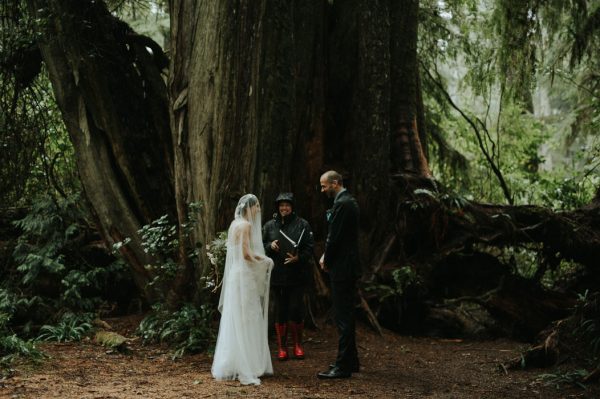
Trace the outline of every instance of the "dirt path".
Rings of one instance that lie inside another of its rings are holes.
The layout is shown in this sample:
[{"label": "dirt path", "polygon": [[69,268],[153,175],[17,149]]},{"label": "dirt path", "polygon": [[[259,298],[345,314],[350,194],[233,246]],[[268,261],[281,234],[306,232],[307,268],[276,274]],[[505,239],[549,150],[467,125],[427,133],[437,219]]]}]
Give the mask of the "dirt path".
[{"label": "dirt path", "polygon": [[[42,349],[51,356],[50,360],[37,367],[21,367],[13,377],[0,382],[0,398],[87,398],[91,399],[128,398],[198,398],[243,397],[268,398],[517,398],[600,398],[600,387],[594,385],[586,390],[575,387],[557,387],[545,385],[537,377],[542,373],[551,371],[522,371],[506,374],[498,367],[499,363],[517,355],[524,345],[508,341],[477,342],[405,337],[386,332],[383,339],[364,327],[359,327],[358,336],[359,348],[363,369],[348,380],[324,381],[316,378],[316,373],[324,369],[335,356],[336,336],[332,326],[325,325],[320,331],[307,331],[305,349],[308,357],[302,361],[274,362],[275,375],[263,378],[260,386],[242,386],[235,382],[215,382],[210,375],[211,358],[206,355],[187,356],[177,361],[172,361],[167,350],[156,346],[145,347],[134,341],[130,346],[133,352],[128,355],[113,353],[91,342],[42,345]],[[119,332],[128,337],[134,337],[134,327],[139,319],[126,318],[107,320]]]}]

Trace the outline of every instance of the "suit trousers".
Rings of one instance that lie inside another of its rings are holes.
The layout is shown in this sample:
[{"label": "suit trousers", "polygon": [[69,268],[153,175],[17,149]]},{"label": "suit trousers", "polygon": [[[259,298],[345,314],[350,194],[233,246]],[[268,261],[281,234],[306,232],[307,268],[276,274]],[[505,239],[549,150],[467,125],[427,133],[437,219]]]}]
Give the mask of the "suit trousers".
[{"label": "suit trousers", "polygon": [[356,344],[355,321],[356,282],[352,280],[350,281],[331,281],[331,292],[335,322],[338,334],[338,352],[336,360],[336,366],[345,371],[350,371],[355,368],[358,368],[358,354]]}]

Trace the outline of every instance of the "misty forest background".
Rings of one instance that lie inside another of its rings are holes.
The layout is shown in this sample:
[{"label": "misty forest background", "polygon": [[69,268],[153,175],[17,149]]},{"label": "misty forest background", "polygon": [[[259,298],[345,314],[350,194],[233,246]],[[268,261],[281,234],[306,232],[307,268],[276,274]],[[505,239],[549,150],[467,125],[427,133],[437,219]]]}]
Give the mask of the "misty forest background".
[{"label": "misty forest background", "polygon": [[[376,329],[384,327],[404,334],[480,338],[506,337],[531,343],[531,348],[507,367],[551,366],[569,360],[570,369],[555,378],[592,383],[600,374],[600,0],[423,0],[235,1],[205,2],[134,0],[5,0],[0,4],[0,353],[3,376],[10,374],[16,358],[43,359],[37,340],[79,340],[101,326],[101,318],[145,312],[138,332],[145,342],[168,342],[175,356],[212,349],[218,320],[216,305],[225,251],[225,233],[238,198],[248,191],[258,195],[267,219],[277,191],[294,191],[298,213],[312,223],[319,257],[326,230],[323,214],[329,205],[317,189],[319,175],[330,168],[340,171],[361,205],[361,261],[359,318]],[[327,314],[328,278],[314,267],[307,307],[309,325]]]}]

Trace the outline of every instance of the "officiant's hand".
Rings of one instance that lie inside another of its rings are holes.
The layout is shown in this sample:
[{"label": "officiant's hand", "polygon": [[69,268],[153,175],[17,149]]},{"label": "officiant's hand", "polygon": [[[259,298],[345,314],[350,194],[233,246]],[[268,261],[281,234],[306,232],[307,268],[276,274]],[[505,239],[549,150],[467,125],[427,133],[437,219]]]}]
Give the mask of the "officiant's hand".
[{"label": "officiant's hand", "polygon": [[293,255],[293,254],[288,252],[287,255],[286,259],[284,260],[284,264],[286,264],[298,262],[299,256],[297,255]]},{"label": "officiant's hand", "polygon": [[320,257],[319,264],[322,270],[324,271],[328,271],[327,267],[325,266],[324,259],[324,254]]},{"label": "officiant's hand", "polygon": [[271,245],[271,249],[276,252],[279,252],[279,248],[280,250],[278,243],[279,240],[276,240],[272,241]]}]

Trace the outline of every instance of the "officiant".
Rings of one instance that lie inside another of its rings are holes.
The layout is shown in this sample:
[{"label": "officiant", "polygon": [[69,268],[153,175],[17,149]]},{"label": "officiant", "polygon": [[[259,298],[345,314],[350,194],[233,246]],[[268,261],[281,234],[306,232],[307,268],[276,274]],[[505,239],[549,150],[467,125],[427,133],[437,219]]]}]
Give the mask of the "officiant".
[{"label": "officiant", "polygon": [[309,223],[295,213],[293,193],[285,192],[279,194],[275,201],[276,211],[273,216],[263,227],[263,240],[266,255],[272,258],[274,265],[271,277],[271,292],[274,305],[275,321],[275,328],[278,346],[277,359],[282,360],[288,360],[287,337],[289,332],[293,341],[293,353],[295,359],[303,359],[305,355],[302,345],[302,338],[304,326],[304,309],[303,298],[309,280],[310,272],[309,262],[313,257],[313,248],[314,244],[313,235]]}]

